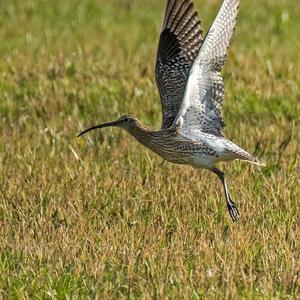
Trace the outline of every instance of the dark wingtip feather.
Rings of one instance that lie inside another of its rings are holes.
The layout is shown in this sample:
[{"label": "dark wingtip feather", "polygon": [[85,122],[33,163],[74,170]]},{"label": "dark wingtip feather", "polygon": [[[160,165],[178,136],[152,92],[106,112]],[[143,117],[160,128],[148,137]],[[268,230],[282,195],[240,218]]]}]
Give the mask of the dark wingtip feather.
[{"label": "dark wingtip feather", "polygon": [[156,79],[160,94],[162,103],[163,115],[163,129],[171,126],[180,108],[181,102],[183,98],[185,85],[188,75],[189,70],[194,60],[197,55],[202,43],[202,32],[198,15],[191,0],[168,0],[166,7],[164,20],[160,37],[157,55],[156,72]]},{"label": "dark wingtip feather", "polygon": [[200,25],[201,23],[198,17],[198,13],[194,9],[193,1],[187,0],[169,0],[167,3],[165,15],[162,32],[160,38],[158,54],[165,62],[171,60],[176,56],[183,56],[188,61],[193,61],[201,45],[202,39],[202,31]]}]

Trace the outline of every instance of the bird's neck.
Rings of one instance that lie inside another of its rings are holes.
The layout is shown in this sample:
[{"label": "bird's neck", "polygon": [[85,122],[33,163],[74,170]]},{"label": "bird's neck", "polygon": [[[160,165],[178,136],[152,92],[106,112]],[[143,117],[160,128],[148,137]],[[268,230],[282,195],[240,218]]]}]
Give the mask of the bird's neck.
[{"label": "bird's neck", "polygon": [[151,149],[151,150],[155,150],[155,146],[157,143],[156,135],[157,131],[154,131],[149,128],[146,127],[141,124],[138,124],[138,125],[128,129],[127,130],[136,140],[145,146]]}]

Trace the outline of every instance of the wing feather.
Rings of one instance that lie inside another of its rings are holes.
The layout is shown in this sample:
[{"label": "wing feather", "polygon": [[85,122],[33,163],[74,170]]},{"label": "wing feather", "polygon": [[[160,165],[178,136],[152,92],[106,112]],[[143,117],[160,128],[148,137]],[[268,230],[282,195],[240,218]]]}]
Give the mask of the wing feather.
[{"label": "wing feather", "polygon": [[176,119],[176,124],[183,129],[197,129],[209,133],[221,136],[223,135],[222,130],[225,125],[222,115],[222,104],[224,96],[224,86],[221,71],[227,59],[227,51],[231,37],[235,27],[239,4],[239,0],[224,0],[219,12],[213,24],[205,38],[198,54],[190,70],[188,81],[186,87],[183,101],[178,115]]},{"label": "wing feather", "polygon": [[173,124],[181,105],[190,68],[200,48],[202,41],[200,23],[197,12],[194,10],[193,3],[189,0],[168,0],[162,30],[160,37],[157,55],[156,70],[156,80],[161,98],[162,108],[162,128],[168,128]]}]

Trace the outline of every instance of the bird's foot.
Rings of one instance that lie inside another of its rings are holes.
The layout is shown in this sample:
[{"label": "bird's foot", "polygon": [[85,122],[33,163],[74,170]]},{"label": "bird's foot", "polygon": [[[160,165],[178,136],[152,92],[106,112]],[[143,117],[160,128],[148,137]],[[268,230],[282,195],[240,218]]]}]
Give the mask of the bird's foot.
[{"label": "bird's foot", "polygon": [[237,222],[239,218],[240,215],[236,205],[231,199],[227,202],[227,206],[231,217],[234,222]]}]

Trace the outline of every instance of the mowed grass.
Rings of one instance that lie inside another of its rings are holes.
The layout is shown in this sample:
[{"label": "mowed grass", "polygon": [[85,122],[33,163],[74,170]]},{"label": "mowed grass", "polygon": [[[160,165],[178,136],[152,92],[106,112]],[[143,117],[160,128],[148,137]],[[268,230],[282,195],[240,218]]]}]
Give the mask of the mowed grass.
[{"label": "mowed grass", "polygon": [[[160,0],[72,0],[67,1],[19,0],[1,0],[0,6],[0,298],[19,299],[71,299],[75,298],[122,299],[300,299],[300,136],[299,132],[300,120],[300,4],[294,0],[241,1],[239,20],[230,50],[229,60],[223,72],[226,86],[224,112],[227,124],[225,135],[266,162],[268,167],[262,169],[240,162],[221,164],[226,173],[232,195],[240,210],[241,220],[235,224],[230,221],[219,179],[208,171],[169,164],[147,150],[121,130],[109,129],[92,133],[83,140],[76,137],[81,130],[91,125],[112,120],[125,113],[134,114],[150,127],[158,129],[161,123],[160,102],[154,78],[155,53],[165,2]],[[209,28],[221,2],[216,0],[196,0],[205,31]]]}]

